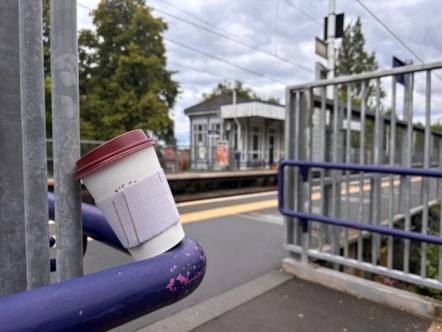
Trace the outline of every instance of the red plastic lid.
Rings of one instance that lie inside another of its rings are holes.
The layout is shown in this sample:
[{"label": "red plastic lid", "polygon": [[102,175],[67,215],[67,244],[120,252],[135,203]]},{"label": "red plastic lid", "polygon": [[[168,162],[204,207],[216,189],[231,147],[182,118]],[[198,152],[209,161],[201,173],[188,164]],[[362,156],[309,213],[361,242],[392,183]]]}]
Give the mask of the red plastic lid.
[{"label": "red plastic lid", "polygon": [[147,136],[142,129],[138,129],[123,134],[112,139],[104,143],[86,154],[77,161],[76,179],[79,179],[111,163],[137,151],[154,145],[155,141]]}]

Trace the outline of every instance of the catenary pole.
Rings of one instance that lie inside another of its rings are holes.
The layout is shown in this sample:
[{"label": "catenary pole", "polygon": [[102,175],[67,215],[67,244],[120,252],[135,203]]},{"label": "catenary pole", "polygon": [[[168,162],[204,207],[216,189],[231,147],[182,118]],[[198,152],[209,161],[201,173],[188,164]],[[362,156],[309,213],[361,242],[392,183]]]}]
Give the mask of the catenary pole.
[{"label": "catenary pole", "polygon": [[[327,47],[327,58],[328,64],[327,79],[333,79],[335,75],[334,76],[335,68],[335,41],[336,19],[336,5],[335,0],[329,0],[329,10],[327,24],[327,41],[326,39]],[[332,99],[334,94],[333,90],[333,86],[327,86],[327,98]]]}]

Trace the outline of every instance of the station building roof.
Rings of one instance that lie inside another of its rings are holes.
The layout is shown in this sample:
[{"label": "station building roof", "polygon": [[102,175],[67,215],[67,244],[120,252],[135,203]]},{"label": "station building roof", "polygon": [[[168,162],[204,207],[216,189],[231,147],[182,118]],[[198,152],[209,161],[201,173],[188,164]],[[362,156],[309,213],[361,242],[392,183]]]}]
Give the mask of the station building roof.
[{"label": "station building roof", "polygon": [[222,95],[216,96],[200,103],[185,109],[184,112],[187,116],[191,116],[216,114],[221,118],[227,119],[232,118],[259,117],[280,120],[285,120],[285,107],[278,104],[260,100],[239,98],[236,100],[236,104],[233,104],[233,99],[231,94],[224,94]]},{"label": "station building roof", "polygon": [[250,102],[245,102],[234,105],[225,105],[221,106],[220,113],[220,117],[224,119],[238,118],[255,117],[259,117],[268,119],[281,120],[285,120],[285,107],[280,105],[258,101],[248,101]]}]

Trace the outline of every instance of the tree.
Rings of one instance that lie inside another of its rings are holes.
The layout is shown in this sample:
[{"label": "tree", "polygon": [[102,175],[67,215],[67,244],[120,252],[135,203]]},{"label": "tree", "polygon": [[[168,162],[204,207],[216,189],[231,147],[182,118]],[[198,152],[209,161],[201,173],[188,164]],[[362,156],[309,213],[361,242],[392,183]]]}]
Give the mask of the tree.
[{"label": "tree", "polygon": [[[232,82],[228,81],[223,82],[218,84],[216,88],[212,92],[208,93],[203,93],[202,97],[204,101],[219,95],[226,94],[232,94],[233,90],[233,86]],[[235,81],[234,89],[235,89],[237,98],[246,99],[253,99],[264,100],[249,88],[244,88],[242,81]],[[278,104],[280,103],[279,98],[271,97],[265,101]]]},{"label": "tree", "polygon": [[167,24],[161,19],[154,18],[143,0],[122,0],[115,2],[102,0],[96,9],[92,13],[95,31],[81,30],[79,36],[79,68],[81,132],[81,138],[105,140],[135,128],[148,129],[156,138],[170,143],[174,142],[174,125],[169,113],[169,109],[173,108],[178,91],[178,83],[172,80],[173,72],[166,70],[166,58],[162,34],[167,28]]},{"label": "tree", "polygon": [[51,90],[50,67],[50,17],[49,0],[43,0],[43,42],[44,64],[44,74],[45,104],[46,126],[46,137],[51,139],[52,135],[52,131],[51,98]]},{"label": "tree", "polygon": [[440,118],[439,118],[436,123],[432,124],[431,127],[433,130],[437,131],[442,132],[442,119]]},{"label": "tree", "polygon": [[[365,50],[365,39],[362,30],[362,24],[359,16],[354,24],[349,24],[345,30],[341,45],[338,49],[337,58],[335,68],[335,76],[340,76],[357,74],[374,71],[378,69],[375,53],[368,54]],[[376,90],[375,83],[367,81],[366,84],[366,96],[364,101],[370,109],[375,106]],[[360,81],[351,85],[351,96],[353,104],[360,105],[362,96],[361,90],[363,85]],[[343,85],[339,87],[339,99],[346,101],[347,99],[347,85]],[[381,89],[380,97],[385,97],[385,92]]]}]

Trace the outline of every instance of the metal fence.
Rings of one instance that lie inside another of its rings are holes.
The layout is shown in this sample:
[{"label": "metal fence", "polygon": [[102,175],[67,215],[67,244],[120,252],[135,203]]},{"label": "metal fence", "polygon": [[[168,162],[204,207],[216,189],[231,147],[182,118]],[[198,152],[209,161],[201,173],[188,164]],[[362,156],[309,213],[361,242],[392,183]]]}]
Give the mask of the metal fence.
[{"label": "metal fence", "polygon": [[[306,262],[319,260],[337,269],[372,278],[378,276],[442,290],[441,241],[442,224],[439,215],[436,220],[429,208],[440,207],[442,194],[441,172],[436,170],[442,168],[442,133],[432,128],[441,113],[440,86],[431,82],[440,82],[442,62],[423,65],[416,65],[301,85],[287,88],[286,146],[285,155],[287,160],[281,164],[280,173],[284,178],[280,186],[280,208],[286,219],[286,232],[285,245],[292,255]],[[332,91],[333,99],[326,98],[327,90]],[[430,267],[428,262],[432,256],[436,262]]]},{"label": "metal fence", "polygon": [[[190,170],[190,147],[186,145],[173,146],[163,145],[157,145],[156,148],[159,161],[166,173],[176,173]],[[53,143],[53,139],[50,138],[46,140],[47,150],[47,163],[48,177],[52,179],[54,172]],[[84,155],[104,142],[100,140],[80,140],[79,144],[80,146],[80,154]]]},{"label": "metal fence", "polygon": [[[83,255],[87,246],[87,236],[107,244],[115,245],[126,252],[98,208],[80,203],[81,183],[75,179],[76,162],[81,155],[101,142],[84,142],[80,145],[76,9],[76,0],[50,0],[51,89],[52,115],[52,142],[46,142],[43,60],[42,21],[42,1],[0,0],[0,48],[0,115],[0,151],[3,157],[0,167],[1,196],[0,201],[0,331],[52,330],[69,331],[87,330],[105,331],[177,301],[190,294],[200,283],[205,273],[206,263],[205,254],[199,245],[187,236],[171,250],[155,257],[83,276]],[[54,180],[54,194],[48,194],[47,155],[53,163],[50,172]],[[48,217],[55,220],[55,236],[49,236]],[[56,244],[55,259],[50,259],[50,248]],[[49,285],[52,271],[56,272],[56,283]],[[184,283],[181,273],[187,275]]]}]

